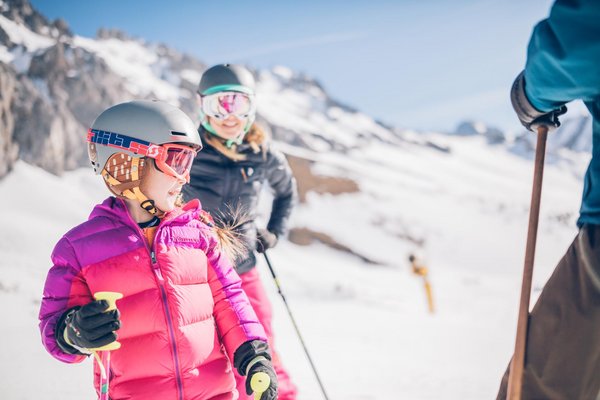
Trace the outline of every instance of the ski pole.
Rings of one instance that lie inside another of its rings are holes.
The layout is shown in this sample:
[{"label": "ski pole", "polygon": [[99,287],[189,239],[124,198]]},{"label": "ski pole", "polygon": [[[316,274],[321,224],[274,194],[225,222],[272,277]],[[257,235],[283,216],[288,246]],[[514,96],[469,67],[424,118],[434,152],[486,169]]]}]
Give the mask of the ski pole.
[{"label": "ski pole", "polygon": [[544,125],[539,125],[534,168],[534,174],[526,249],[521,292],[514,354],[511,362],[509,375],[507,399],[512,400],[521,400],[522,383],[528,324],[530,299],[537,234],[539,218],[544,163],[546,143],[548,131],[548,127]]},{"label": "ski pole", "polygon": [[254,400],[260,400],[261,396],[268,388],[270,384],[270,378],[268,374],[264,372],[259,372],[251,377],[250,385],[254,393]]},{"label": "ski pole", "polygon": [[424,286],[428,305],[428,309],[431,314],[435,313],[435,308],[432,290],[431,285],[427,277],[423,277]]},{"label": "ski pole", "polygon": [[433,314],[435,312],[435,308],[432,290],[431,285],[428,278],[428,268],[423,265],[417,258],[414,254],[409,254],[409,261],[411,264],[412,270],[414,274],[423,278],[423,280],[426,297],[429,312]]},{"label": "ski pole", "polygon": [[318,374],[315,366],[309,353],[290,308],[284,295],[281,289],[278,279],[267,254],[266,251],[263,254],[268,266],[268,267],[276,285],[278,292],[282,299],[286,308],[288,314],[291,320],[308,360],[319,385],[322,393],[325,400],[329,400],[327,395],[323,384]]},{"label": "ski pole", "polygon": [[[99,384],[100,400],[109,400],[109,378],[108,374],[110,373],[110,351],[119,349],[121,345],[117,340],[102,347],[92,349],[95,358],[98,363],[100,371],[100,380]],[[124,296],[120,293],[116,292],[96,292],[93,297],[97,300],[105,300],[108,302],[109,306],[105,312],[108,312],[116,309],[116,301]],[[101,351],[101,357],[99,354]]]}]

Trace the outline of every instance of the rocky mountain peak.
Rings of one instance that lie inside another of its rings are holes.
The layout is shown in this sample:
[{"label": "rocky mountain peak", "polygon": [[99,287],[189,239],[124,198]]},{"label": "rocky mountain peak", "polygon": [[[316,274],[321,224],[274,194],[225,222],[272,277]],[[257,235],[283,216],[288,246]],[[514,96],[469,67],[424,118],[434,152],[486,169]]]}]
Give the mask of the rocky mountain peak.
[{"label": "rocky mountain peak", "polygon": [[67,23],[61,18],[51,22],[34,8],[32,6],[28,0],[2,0],[0,3],[0,14],[12,21],[24,25],[33,32],[42,35],[57,38],[61,36],[73,36],[69,28]]}]

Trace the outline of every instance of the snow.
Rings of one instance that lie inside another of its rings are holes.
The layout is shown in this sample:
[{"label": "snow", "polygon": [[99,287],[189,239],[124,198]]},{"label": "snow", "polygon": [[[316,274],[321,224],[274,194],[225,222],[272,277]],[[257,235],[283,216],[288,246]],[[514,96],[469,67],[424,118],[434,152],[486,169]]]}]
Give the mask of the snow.
[{"label": "snow", "polygon": [[362,138],[373,136],[388,141],[397,141],[396,137],[391,132],[375,122],[371,117],[359,112],[352,112],[344,110],[339,107],[330,105],[327,98],[321,89],[313,85],[296,89],[292,80],[293,74],[283,67],[276,67],[271,71],[259,71],[257,86],[257,105],[261,115],[273,124],[287,128],[305,135],[304,139],[315,150],[326,150],[331,146],[323,146],[323,141],[328,142],[332,141],[347,147],[359,146],[362,142]]},{"label": "snow", "polygon": [[22,46],[17,46],[10,52],[13,54],[13,58],[11,61],[15,69],[19,73],[26,73],[29,69],[30,63],[34,53],[28,52]]},{"label": "snow", "polygon": [[285,79],[289,80],[293,78],[294,74],[293,70],[289,68],[284,66],[279,65],[272,68],[272,72],[280,76]]},{"label": "snow", "polygon": [[0,62],[2,62],[6,64],[10,64],[14,58],[14,55],[4,46],[0,46]]},{"label": "snow", "polygon": [[113,38],[98,40],[75,36],[73,41],[75,45],[83,48],[100,56],[114,72],[125,78],[127,89],[134,95],[141,97],[152,96],[177,106],[179,102],[180,92],[176,85],[179,83],[177,78],[170,74],[165,60],[139,42],[132,40],[122,40]]},{"label": "snow", "polygon": [[[318,243],[303,247],[285,241],[269,253],[295,318],[331,399],[340,399],[472,399],[493,398],[513,348],[532,174],[532,163],[500,147],[487,145],[483,137],[454,137],[431,133],[423,135],[420,142],[391,146],[375,141],[346,155],[309,151],[278,142],[283,151],[314,160],[313,174],[341,176],[355,180],[362,191],[335,196],[310,193],[292,216],[292,225],[326,233],[355,252],[380,263],[370,265],[354,255],[337,251]],[[100,179],[85,168],[58,177],[19,161],[14,171],[1,181],[0,236],[0,311],[7,321],[3,332],[7,345],[0,348],[0,357],[12,363],[4,367],[3,398],[35,399],[43,389],[45,398],[67,400],[93,397],[90,359],[81,365],[65,365],[51,358],[42,347],[36,325],[42,289],[52,247],[64,232],[84,220],[93,206],[108,194]],[[532,302],[576,233],[574,222],[581,192],[581,177],[558,165],[546,165]],[[277,347],[300,391],[300,400],[320,398],[319,390],[284,307],[262,259],[258,267],[273,303]],[[406,256],[413,251],[422,254],[429,269],[437,313],[428,314],[422,280],[410,273]],[[449,147],[446,153],[424,144],[429,142]],[[30,385],[31,376],[36,376],[36,385]]]},{"label": "snow", "polygon": [[30,30],[25,26],[8,19],[2,15],[0,15],[0,26],[7,34],[11,42],[18,45],[24,46],[28,52],[35,52],[35,51],[47,48],[55,44],[55,39],[40,35]]},{"label": "snow", "polygon": [[180,76],[185,80],[195,85],[199,84],[201,76],[201,73],[198,71],[189,69],[185,69],[181,71]]},{"label": "snow", "polygon": [[[32,31],[20,23],[16,23],[0,14],[0,29],[6,32],[10,41],[17,46],[10,50],[4,46],[0,46],[0,61],[8,64],[12,64],[15,69],[18,73],[25,73],[29,68],[32,56],[36,53],[54,45],[56,43],[55,39],[38,34]],[[3,2],[0,8],[6,6]]]}]

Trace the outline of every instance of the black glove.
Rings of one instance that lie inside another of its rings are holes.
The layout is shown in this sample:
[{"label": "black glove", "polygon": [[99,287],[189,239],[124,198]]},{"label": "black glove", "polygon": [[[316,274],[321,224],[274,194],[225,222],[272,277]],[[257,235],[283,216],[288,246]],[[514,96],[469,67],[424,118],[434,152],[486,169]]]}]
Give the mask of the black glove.
[{"label": "black glove", "polygon": [[270,379],[270,383],[267,389],[261,394],[260,400],[276,400],[278,392],[277,387],[278,383],[275,371],[270,361],[264,357],[258,356],[249,364],[250,368],[248,371],[245,386],[247,395],[251,395],[253,391],[251,384],[252,377],[257,373],[262,372],[267,374]]},{"label": "black glove", "polygon": [[273,233],[266,229],[260,228],[257,231],[257,250],[260,254],[271,248],[275,247],[278,241],[277,236]]},{"label": "black glove", "polygon": [[89,349],[98,348],[113,342],[117,339],[117,335],[114,331],[118,330],[121,326],[119,310],[115,310],[104,312],[109,306],[108,302],[104,300],[99,300],[87,304],[81,307],[75,307],[64,313],[58,323],[56,331],[56,338],[58,343],[62,350],[72,354],[90,354]]},{"label": "black glove", "polygon": [[234,352],[234,366],[242,377],[247,375],[246,384],[246,391],[249,396],[253,392],[250,385],[252,376],[259,372],[266,372],[270,379],[270,384],[268,388],[261,396],[261,400],[271,400],[277,398],[277,378],[271,363],[271,357],[268,344],[261,340],[252,340],[244,343]]},{"label": "black glove", "polygon": [[520,121],[528,130],[533,131],[540,125],[546,125],[550,131],[557,128],[561,125],[558,117],[566,113],[568,108],[564,105],[554,110],[547,112],[542,112],[536,109],[530,102],[526,95],[525,88],[524,71],[517,76],[512,86],[511,93],[511,103]]}]

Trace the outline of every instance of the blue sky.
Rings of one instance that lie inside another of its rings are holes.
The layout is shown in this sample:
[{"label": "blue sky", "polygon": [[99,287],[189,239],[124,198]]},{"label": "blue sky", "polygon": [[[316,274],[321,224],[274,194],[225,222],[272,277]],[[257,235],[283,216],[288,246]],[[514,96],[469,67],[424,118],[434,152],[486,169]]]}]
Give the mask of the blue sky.
[{"label": "blue sky", "polygon": [[511,130],[519,130],[519,125],[511,110],[508,94],[512,80],[524,66],[527,44],[534,25],[548,14],[552,2],[548,0],[517,1],[509,0],[350,1],[227,1],[144,1],[104,0],[100,2],[75,0],[32,0],[32,4],[51,20],[62,16],[77,35],[93,37],[99,27],[116,28],[153,42],[162,42],[195,56],[209,64],[224,62],[244,63],[260,68],[284,65],[317,78],[333,97],[387,123],[402,127],[425,129],[452,130],[462,119],[477,119]]}]

